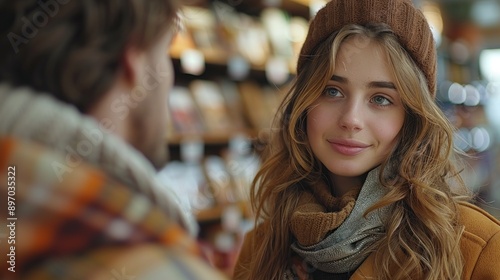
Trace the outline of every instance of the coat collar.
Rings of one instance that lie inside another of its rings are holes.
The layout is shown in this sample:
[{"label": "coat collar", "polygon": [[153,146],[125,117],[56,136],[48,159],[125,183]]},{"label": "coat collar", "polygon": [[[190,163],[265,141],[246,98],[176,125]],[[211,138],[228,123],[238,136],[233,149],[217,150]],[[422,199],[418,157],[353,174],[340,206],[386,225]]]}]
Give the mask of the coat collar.
[{"label": "coat collar", "polygon": [[371,253],[368,257],[360,266],[351,277],[350,280],[361,280],[372,279],[374,274],[374,269],[375,253]]}]

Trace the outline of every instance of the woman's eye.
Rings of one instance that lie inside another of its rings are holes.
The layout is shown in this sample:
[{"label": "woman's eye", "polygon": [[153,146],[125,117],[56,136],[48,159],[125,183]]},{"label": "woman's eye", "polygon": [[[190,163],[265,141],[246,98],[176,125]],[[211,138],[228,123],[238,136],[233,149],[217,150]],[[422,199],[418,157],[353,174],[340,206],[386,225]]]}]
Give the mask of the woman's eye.
[{"label": "woman's eye", "polygon": [[324,91],[325,95],[332,97],[336,97],[341,95],[340,91],[336,88],[332,87],[326,87]]},{"label": "woman's eye", "polygon": [[376,96],[372,99],[375,104],[381,106],[387,106],[393,103],[388,99],[382,96]]}]

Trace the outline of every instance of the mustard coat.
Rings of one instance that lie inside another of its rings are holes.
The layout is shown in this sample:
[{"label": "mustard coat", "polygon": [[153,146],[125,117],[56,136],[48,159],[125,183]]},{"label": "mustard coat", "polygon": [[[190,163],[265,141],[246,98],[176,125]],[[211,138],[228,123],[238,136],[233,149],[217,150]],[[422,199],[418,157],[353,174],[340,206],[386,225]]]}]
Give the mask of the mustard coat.
[{"label": "mustard coat", "polygon": [[[465,229],[461,239],[461,250],[465,259],[463,274],[463,279],[478,280],[500,280],[500,222],[488,213],[478,207],[468,203],[461,203],[459,207],[459,220],[460,224],[464,225]],[[247,234],[237,263],[235,269],[233,279],[238,280],[248,279],[249,271],[247,269],[252,260],[252,250],[260,241],[256,234],[258,227]],[[374,265],[375,255],[371,254],[354,273],[349,280],[359,280],[372,279],[374,276]]]}]

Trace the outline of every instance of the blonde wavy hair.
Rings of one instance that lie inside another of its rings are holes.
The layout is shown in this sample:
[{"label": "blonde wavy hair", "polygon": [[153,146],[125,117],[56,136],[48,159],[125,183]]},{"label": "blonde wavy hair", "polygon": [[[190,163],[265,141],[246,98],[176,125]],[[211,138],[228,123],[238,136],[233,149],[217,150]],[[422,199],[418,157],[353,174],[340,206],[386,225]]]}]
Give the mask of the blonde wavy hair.
[{"label": "blonde wavy hair", "polygon": [[298,75],[281,105],[273,124],[279,128],[272,136],[264,154],[263,164],[252,184],[251,193],[251,202],[256,214],[256,221],[267,223],[271,234],[265,234],[253,253],[249,279],[282,279],[292,254],[290,247],[293,239],[290,229],[290,219],[299,197],[308,185],[323,179],[327,171],[315,157],[307,141],[306,128],[307,112],[323,91],[327,82],[333,74],[336,55],[343,43],[350,37],[362,47],[365,39],[373,40],[385,48],[395,79],[395,83],[406,110],[404,124],[399,136],[399,142],[382,165],[380,183],[389,189],[389,193],[369,211],[392,203],[394,210],[386,223],[386,233],[375,246],[376,262],[374,279],[461,279],[463,263],[459,243],[463,228],[457,224],[457,202],[469,198],[457,168],[457,153],[453,147],[453,127],[438,107],[429,91],[424,75],[400,44],[390,28],[383,24],[373,24],[368,26],[347,25],[318,46],[313,56]]}]

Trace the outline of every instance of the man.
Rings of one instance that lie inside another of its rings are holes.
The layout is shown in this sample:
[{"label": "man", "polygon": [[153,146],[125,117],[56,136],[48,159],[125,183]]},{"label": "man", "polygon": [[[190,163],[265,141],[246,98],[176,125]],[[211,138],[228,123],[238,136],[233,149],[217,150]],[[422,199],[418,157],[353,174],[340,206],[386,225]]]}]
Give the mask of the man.
[{"label": "man", "polygon": [[1,211],[0,253],[2,260],[0,279],[221,279],[219,274],[198,258],[199,250],[193,238],[196,228],[191,218],[179,208],[176,197],[155,180],[155,169],[163,166],[169,158],[165,141],[167,98],[173,82],[173,71],[167,50],[176,29],[178,5],[172,0],[88,0],[82,1],[60,0],[0,1],[0,187]]}]

